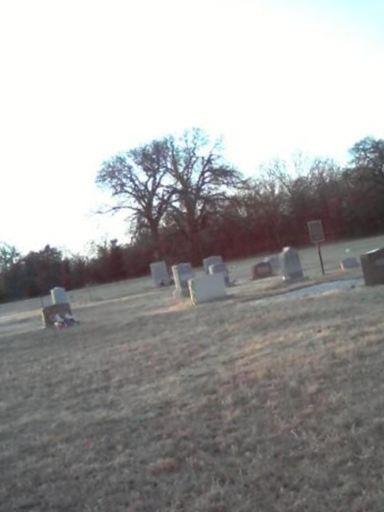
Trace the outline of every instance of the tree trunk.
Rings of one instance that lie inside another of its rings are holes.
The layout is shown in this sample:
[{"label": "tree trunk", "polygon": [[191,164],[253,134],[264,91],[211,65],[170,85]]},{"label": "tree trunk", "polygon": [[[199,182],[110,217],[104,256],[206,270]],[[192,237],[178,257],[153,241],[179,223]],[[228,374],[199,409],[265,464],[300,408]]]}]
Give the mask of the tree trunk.
[{"label": "tree trunk", "polygon": [[156,224],[151,224],[150,228],[152,240],[154,245],[154,253],[153,251],[154,260],[160,260],[164,259],[164,250],[159,230],[159,226]]},{"label": "tree trunk", "polygon": [[189,249],[190,258],[192,266],[197,266],[201,265],[202,259],[201,241],[198,230],[194,228],[188,230],[190,251]]}]

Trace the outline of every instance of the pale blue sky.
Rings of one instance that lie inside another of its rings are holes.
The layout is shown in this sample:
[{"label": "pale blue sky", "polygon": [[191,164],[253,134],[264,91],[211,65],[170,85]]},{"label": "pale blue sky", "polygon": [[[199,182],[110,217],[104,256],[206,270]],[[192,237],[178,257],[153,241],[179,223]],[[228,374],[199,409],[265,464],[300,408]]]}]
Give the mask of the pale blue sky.
[{"label": "pale blue sky", "polygon": [[260,162],[275,157],[286,157],[298,150],[314,155],[324,155],[343,160],[349,147],[367,134],[383,138],[384,102],[384,5],[380,1],[312,0],[104,0],[5,0],[0,3],[0,135],[1,198],[0,203],[0,240],[14,244],[22,251],[41,248],[45,243],[82,252],[89,240],[118,237],[123,243],[125,227],[122,218],[108,219],[90,215],[106,198],[95,188],[94,179],[101,161],[114,153],[163,135],[199,125],[214,136],[223,135],[228,158],[248,175],[255,173]]}]

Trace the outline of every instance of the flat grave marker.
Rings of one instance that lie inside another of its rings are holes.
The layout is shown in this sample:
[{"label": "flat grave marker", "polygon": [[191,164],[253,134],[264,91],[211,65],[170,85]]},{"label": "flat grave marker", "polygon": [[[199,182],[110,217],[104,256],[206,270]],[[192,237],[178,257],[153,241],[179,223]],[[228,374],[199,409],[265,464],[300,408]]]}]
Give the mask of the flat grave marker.
[{"label": "flat grave marker", "polygon": [[254,280],[266,278],[273,276],[273,273],[271,264],[267,261],[263,261],[253,265],[252,270],[252,280]]},{"label": "flat grave marker", "polygon": [[352,257],[350,256],[341,260],[340,265],[341,270],[345,271],[358,268],[360,267],[360,264],[357,258],[356,257]]}]

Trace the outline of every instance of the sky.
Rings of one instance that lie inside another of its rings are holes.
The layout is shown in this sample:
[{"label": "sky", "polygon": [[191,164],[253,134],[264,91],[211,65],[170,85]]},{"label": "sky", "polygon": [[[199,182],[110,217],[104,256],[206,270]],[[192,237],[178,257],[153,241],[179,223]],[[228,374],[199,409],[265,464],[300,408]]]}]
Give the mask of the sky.
[{"label": "sky", "polygon": [[96,187],[95,178],[102,162],[119,151],[125,151],[156,138],[197,126],[203,128],[213,137],[223,137],[226,158],[248,176],[256,176],[261,163],[274,158],[288,158],[298,150],[310,155],[331,157],[342,163],[348,160],[348,149],[364,136],[384,137],[384,2],[376,0],[36,0],[1,0],[0,10],[0,240],[16,246],[22,252],[41,249],[47,243],[69,253],[88,253],[91,241],[101,242],[115,237],[122,243],[129,241],[125,217],[100,215],[95,212],[111,198]]}]

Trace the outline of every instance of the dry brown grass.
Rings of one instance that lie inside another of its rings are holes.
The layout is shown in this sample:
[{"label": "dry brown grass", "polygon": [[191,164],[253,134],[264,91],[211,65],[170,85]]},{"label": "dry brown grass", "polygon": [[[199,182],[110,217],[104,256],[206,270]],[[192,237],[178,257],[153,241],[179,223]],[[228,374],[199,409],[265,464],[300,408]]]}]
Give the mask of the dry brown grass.
[{"label": "dry brown grass", "polygon": [[1,458],[0,511],[119,511],[141,512],[164,511],[252,512],[257,511],[322,511],[381,512],[384,506],[383,464],[384,406],[384,322],[383,311],[384,287],[358,288],[303,300],[272,301],[242,301],[246,297],[263,295],[277,286],[276,279],[234,287],[230,299],[195,308],[173,303],[169,290],[151,290],[149,280],[138,280],[113,287],[92,290],[99,295],[92,302],[79,292],[76,311],[80,326],[60,332],[39,329],[39,322],[25,304],[7,306],[0,317],[0,452]]}]

